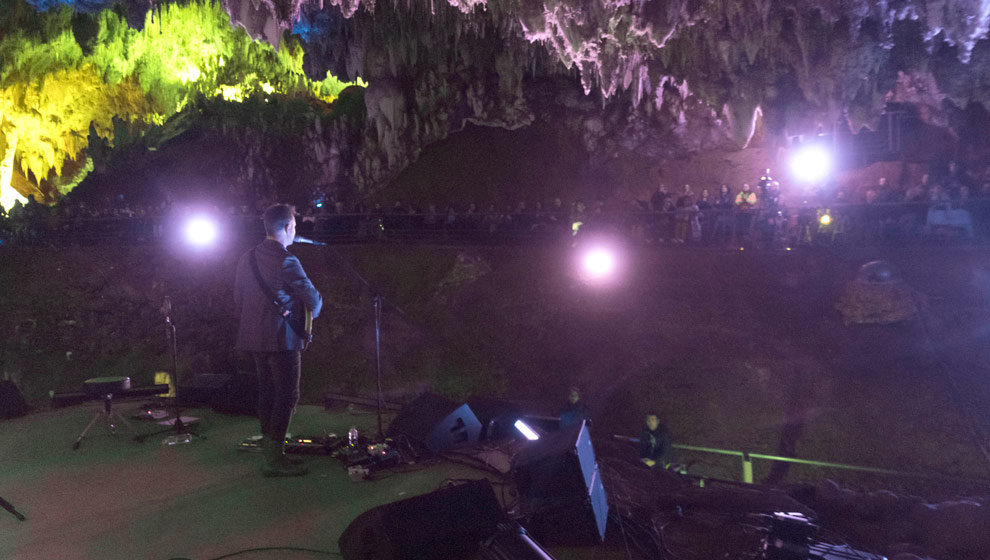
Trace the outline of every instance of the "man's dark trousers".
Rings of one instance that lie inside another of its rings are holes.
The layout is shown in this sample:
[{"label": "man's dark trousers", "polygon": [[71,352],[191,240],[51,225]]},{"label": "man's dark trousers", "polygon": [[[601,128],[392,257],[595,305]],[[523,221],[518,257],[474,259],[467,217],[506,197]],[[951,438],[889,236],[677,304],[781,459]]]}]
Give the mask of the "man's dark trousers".
[{"label": "man's dark trousers", "polygon": [[265,352],[253,352],[259,384],[258,416],[260,421],[262,434],[277,442],[284,441],[292,414],[298,402],[301,362],[301,352],[297,350],[291,351]]}]

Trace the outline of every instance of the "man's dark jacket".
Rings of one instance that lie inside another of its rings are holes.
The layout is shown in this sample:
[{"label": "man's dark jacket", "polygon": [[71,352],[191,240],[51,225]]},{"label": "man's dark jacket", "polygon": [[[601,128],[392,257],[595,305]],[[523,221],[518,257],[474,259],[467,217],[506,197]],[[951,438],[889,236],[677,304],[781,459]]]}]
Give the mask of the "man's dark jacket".
[{"label": "man's dark jacket", "polygon": [[[234,288],[235,301],[240,311],[240,322],[236,345],[237,350],[252,352],[266,352],[304,349],[304,341],[289,325],[287,320],[260,287],[252,268],[250,257],[251,250],[240,257],[237,267]],[[291,311],[293,321],[303,324],[302,318],[307,308],[311,310],[314,318],[319,315],[323,302],[320,294],[306,275],[297,257],[288,252],[277,240],[266,239],[254,249],[261,277],[277,298],[282,307]]]}]

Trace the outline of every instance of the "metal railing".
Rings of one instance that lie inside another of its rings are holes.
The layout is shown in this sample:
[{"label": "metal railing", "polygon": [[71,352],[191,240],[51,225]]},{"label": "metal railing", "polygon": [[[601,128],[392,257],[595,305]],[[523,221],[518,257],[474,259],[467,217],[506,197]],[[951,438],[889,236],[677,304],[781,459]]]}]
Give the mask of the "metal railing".
[{"label": "metal railing", "polygon": [[[972,199],[957,201],[865,204],[845,204],[766,209],[683,208],[665,212],[642,211],[569,213],[565,211],[460,213],[456,214],[400,213],[323,214],[298,218],[299,235],[329,243],[375,243],[388,241],[489,244],[567,242],[578,234],[605,232],[621,235],[635,243],[722,248],[752,247],[778,250],[806,246],[831,246],[936,241],[990,242],[990,199]],[[0,219],[0,242],[24,245],[138,245],[159,243],[176,238],[183,216],[101,217],[66,217],[51,213],[30,219]],[[252,240],[264,235],[260,220],[256,216],[224,215],[216,217],[226,238]]]},{"label": "metal railing", "polygon": [[[813,460],[751,452],[674,443],[672,447],[678,450],[719,455],[740,457],[741,474],[740,479],[743,483],[750,484],[754,483],[753,466],[754,460],[762,460],[805,465],[820,468],[829,468],[889,476],[911,478],[934,481],[945,482],[974,484],[990,487],[990,480],[956,477],[926,473],[909,472],[890,469],[826,461]],[[640,438],[620,435],[614,435],[615,439],[632,443],[640,443]]]}]

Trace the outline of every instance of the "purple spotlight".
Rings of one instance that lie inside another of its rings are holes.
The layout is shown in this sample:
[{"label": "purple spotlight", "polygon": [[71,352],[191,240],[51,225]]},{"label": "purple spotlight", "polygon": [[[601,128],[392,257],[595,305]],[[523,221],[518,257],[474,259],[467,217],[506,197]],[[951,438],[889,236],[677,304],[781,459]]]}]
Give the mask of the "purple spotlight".
[{"label": "purple spotlight", "polygon": [[208,247],[212,245],[217,241],[219,234],[218,228],[214,220],[206,216],[201,215],[192,217],[187,221],[184,230],[186,242],[194,246],[202,248]]},{"label": "purple spotlight", "polygon": [[790,166],[793,174],[798,180],[813,184],[818,184],[825,180],[832,171],[833,163],[831,155],[828,150],[819,145],[811,145],[800,148],[792,157],[790,161]]},{"label": "purple spotlight", "polygon": [[581,263],[585,275],[590,279],[596,281],[602,281],[610,279],[614,276],[617,268],[617,258],[613,250],[600,246],[596,246],[588,249],[583,255]]}]

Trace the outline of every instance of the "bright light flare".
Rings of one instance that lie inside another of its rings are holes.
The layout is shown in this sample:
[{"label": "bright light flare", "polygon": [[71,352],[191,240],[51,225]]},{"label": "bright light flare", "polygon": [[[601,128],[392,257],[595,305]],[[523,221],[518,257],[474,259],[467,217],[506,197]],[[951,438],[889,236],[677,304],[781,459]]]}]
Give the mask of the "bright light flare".
[{"label": "bright light flare", "polygon": [[210,218],[203,216],[197,216],[188,220],[185,226],[184,231],[185,238],[188,243],[194,246],[201,247],[207,247],[213,245],[217,240],[219,233],[216,223]]},{"label": "bright light flare", "polygon": [[538,440],[540,436],[531,428],[521,420],[515,420],[514,426],[528,440],[533,441]]},{"label": "bright light flare", "polygon": [[829,226],[832,222],[832,218],[829,213],[824,213],[819,219],[819,221],[822,226]]},{"label": "bright light flare", "polygon": [[584,256],[582,263],[585,272],[590,278],[599,280],[609,278],[614,274],[616,267],[616,257],[612,251],[603,247],[598,247],[590,249]]},{"label": "bright light flare", "polygon": [[790,161],[790,167],[793,174],[798,180],[810,183],[818,183],[823,182],[832,171],[832,158],[829,152],[823,146],[813,145],[800,148]]}]

